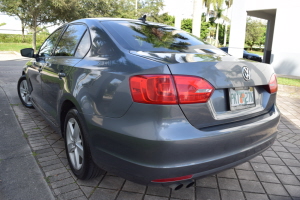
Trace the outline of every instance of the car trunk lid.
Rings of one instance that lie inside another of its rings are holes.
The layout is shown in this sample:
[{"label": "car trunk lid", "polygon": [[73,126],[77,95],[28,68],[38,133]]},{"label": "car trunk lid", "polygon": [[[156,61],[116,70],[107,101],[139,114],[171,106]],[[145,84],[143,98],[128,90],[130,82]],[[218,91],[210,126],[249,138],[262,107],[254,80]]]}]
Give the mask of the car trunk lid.
[{"label": "car trunk lid", "polygon": [[[268,85],[271,77],[274,72],[271,66],[263,63],[251,62],[241,59],[237,59],[231,56],[226,55],[208,54],[164,53],[134,52],[134,54],[150,59],[162,62],[168,65],[171,73],[174,75],[184,75],[201,77],[210,83],[215,89],[209,101],[205,103],[187,104],[180,104],[181,109],[191,124],[197,128],[202,128],[235,122],[255,117],[266,113],[271,109],[275,102],[275,94],[270,94],[265,89]],[[239,97],[235,99],[231,97],[238,93],[245,93],[246,95],[251,93],[253,101],[248,104],[242,105],[234,105],[234,100],[240,101]]]}]

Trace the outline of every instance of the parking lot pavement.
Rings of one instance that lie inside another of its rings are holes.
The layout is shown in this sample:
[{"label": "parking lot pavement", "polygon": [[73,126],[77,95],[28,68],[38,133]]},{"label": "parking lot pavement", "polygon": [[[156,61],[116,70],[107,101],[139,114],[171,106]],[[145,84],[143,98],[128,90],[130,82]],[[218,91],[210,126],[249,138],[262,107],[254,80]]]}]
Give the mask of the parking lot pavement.
[{"label": "parking lot pavement", "polygon": [[195,186],[187,189],[183,189],[176,191],[171,191],[169,188],[157,186],[145,186],[133,183],[108,172],[104,172],[100,177],[87,181],[82,181],[75,178],[69,168],[67,162],[63,139],[57,135],[34,109],[26,109],[18,100],[13,99],[14,103],[10,105],[18,119],[35,159],[47,181],[50,188],[57,199],[101,199],[111,200],[115,199],[122,200],[176,200],[180,199],[217,200],[238,200],[242,199],[253,200],[281,200],[300,199],[300,97],[290,96],[282,92],[278,92],[277,104],[283,114],[279,126],[279,133],[276,141],[272,147],[260,155],[249,161],[236,167],[222,172],[218,174],[197,180]]},{"label": "parking lot pavement", "polygon": [[279,132],[277,140],[272,147],[260,155],[246,163],[213,176],[206,177],[197,181],[195,186],[191,188],[172,191],[169,188],[156,186],[145,186],[136,184],[114,175],[106,172],[99,177],[88,181],[77,180],[72,174],[68,166],[64,146],[63,139],[58,136],[34,109],[27,109],[20,104],[12,106],[26,137],[36,159],[48,182],[50,187],[58,199],[112,199],[131,200],[140,199],[151,200],[184,199],[215,200],[220,199],[224,200],[231,199],[246,199],[261,200],[266,199],[277,200],[300,199],[300,103],[300,98],[292,98],[278,93],[277,103],[282,113],[282,117],[279,126]]}]

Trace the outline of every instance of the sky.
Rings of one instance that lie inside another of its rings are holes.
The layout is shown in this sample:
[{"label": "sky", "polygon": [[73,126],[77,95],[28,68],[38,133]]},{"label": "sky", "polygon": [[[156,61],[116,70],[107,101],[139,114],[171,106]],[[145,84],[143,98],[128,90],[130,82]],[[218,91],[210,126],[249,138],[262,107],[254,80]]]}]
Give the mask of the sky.
[{"label": "sky", "polygon": [[2,26],[0,26],[0,29],[2,33],[8,33],[8,34],[12,33],[17,33],[21,34],[21,24],[20,20],[14,17],[11,17],[2,13],[0,13],[0,24],[2,23],[6,23],[6,25]]},{"label": "sky", "polygon": [[[2,23],[6,23],[6,25],[2,26],[0,26],[1,33],[14,34],[21,34],[21,21],[16,17],[6,15],[2,13],[0,13],[0,24]],[[51,33],[57,28],[59,27],[57,26],[53,26],[46,29],[50,30],[48,31]]]},{"label": "sky", "polygon": [[164,0],[164,4],[165,6],[163,10],[163,13],[166,12],[170,13],[168,14],[174,16],[180,14],[182,15],[182,18],[192,18],[193,10],[193,0],[175,0],[177,1],[171,0]]},{"label": "sky", "polygon": [[[168,12],[169,14],[174,16],[179,14],[180,12],[183,18],[192,18],[193,6],[193,0],[175,0],[177,1],[171,0],[164,0],[165,8],[164,6],[163,13]],[[11,17],[0,13],[0,23],[6,23],[6,25],[0,27],[1,33],[8,33],[10,34],[15,33],[21,34],[21,24],[20,20],[15,17]],[[53,26],[46,29],[50,30],[48,31],[51,33],[59,26]],[[9,29],[7,30],[2,30],[4,29]]]},{"label": "sky", "polygon": [[[181,15],[181,18],[184,19],[188,18],[192,18],[193,10],[193,0],[164,0],[164,5],[165,5],[163,10],[162,13],[168,12],[170,15],[175,16]],[[6,23],[6,25],[5,26],[1,26],[0,29],[2,33],[13,33],[17,33],[21,34],[21,22],[15,17],[10,17],[6,15],[0,13],[0,23]],[[59,26],[53,26],[46,29],[50,30],[48,31],[51,33]],[[5,29],[10,29],[10,31],[6,30],[2,30]]]}]

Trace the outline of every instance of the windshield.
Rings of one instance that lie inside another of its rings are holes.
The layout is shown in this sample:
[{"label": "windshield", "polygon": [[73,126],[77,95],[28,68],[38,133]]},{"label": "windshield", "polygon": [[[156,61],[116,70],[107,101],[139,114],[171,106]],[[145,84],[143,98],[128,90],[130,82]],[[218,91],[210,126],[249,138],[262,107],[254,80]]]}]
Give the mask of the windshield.
[{"label": "windshield", "polygon": [[216,53],[216,51],[220,53],[219,49],[212,46],[206,44],[200,40],[196,37],[184,31],[177,29],[173,27],[161,24],[153,23],[144,23],[136,21],[103,21],[102,23],[109,32],[117,41],[121,45],[126,49],[136,51],[163,52],[178,52],[201,53]]}]

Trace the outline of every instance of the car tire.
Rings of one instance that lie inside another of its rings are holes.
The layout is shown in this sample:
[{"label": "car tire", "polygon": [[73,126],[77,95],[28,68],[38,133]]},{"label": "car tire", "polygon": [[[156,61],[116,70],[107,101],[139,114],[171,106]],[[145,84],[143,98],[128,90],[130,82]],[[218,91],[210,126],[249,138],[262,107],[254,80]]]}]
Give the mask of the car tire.
[{"label": "car tire", "polygon": [[23,75],[19,78],[17,86],[18,94],[19,97],[23,105],[28,108],[34,108],[31,102],[30,98],[30,94],[31,92],[29,90],[28,81],[27,83],[26,75]]},{"label": "car tire", "polygon": [[64,138],[67,157],[70,167],[74,175],[78,178],[82,180],[87,180],[96,177],[101,174],[102,170],[95,165],[92,159],[88,142],[85,131],[84,130],[77,110],[73,108],[69,110],[66,116],[64,126]]}]

